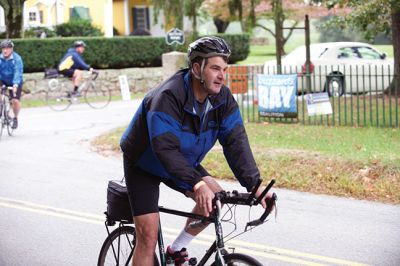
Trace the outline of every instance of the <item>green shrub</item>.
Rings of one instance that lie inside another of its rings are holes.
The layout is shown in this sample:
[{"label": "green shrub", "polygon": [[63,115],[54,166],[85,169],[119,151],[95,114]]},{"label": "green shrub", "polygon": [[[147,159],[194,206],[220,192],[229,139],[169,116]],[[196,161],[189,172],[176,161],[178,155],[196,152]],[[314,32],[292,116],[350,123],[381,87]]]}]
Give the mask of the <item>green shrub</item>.
[{"label": "green shrub", "polygon": [[[140,36],[127,36],[110,38],[100,37],[79,37],[88,45],[83,56],[84,60],[93,67],[98,69],[111,68],[145,67],[152,67],[161,66],[162,62],[162,54],[172,51],[173,47],[167,45],[164,37]],[[46,68],[55,67],[69,48],[72,47],[77,38],[69,37],[67,38],[51,38],[41,39],[37,38],[31,39],[15,39],[15,51],[20,54],[24,61],[24,71],[28,73],[42,71]],[[249,52],[249,35],[219,35],[229,43],[232,49],[232,54],[230,60],[231,63],[245,59]],[[182,48],[185,53],[187,50],[187,43]]]},{"label": "green shrub", "polygon": [[[84,60],[94,68],[119,68],[149,66],[161,66],[161,55],[172,50],[166,43],[164,37],[145,37],[133,36],[131,37],[116,37],[112,38],[98,37],[80,37],[87,45],[85,52],[83,55]],[[24,71],[28,73],[42,71],[46,68],[55,67],[59,62],[68,49],[72,47],[74,42],[78,38],[72,38],[29,39],[17,39],[13,40],[15,44],[15,51],[20,54],[24,62]]]},{"label": "green shrub", "polygon": [[95,26],[93,26],[89,20],[79,19],[73,19],[66,23],[60,24],[55,27],[55,31],[57,35],[62,37],[81,36],[102,36],[103,34],[99,28]]},{"label": "green shrub", "polygon": [[24,36],[24,38],[31,38],[40,37],[40,36],[43,32],[45,33],[45,37],[49,38],[50,37],[56,37],[56,35],[55,31],[50,29],[46,27],[38,26],[39,27],[34,27],[29,29],[25,31]]}]

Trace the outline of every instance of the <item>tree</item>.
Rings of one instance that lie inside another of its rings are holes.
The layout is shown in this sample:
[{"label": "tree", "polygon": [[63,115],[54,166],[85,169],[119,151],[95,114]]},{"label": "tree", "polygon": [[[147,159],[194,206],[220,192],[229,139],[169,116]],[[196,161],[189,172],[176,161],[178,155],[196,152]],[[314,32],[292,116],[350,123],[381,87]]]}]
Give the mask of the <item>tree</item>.
[{"label": "tree", "polygon": [[184,15],[188,16],[192,21],[193,33],[197,36],[197,13],[200,6],[203,0],[152,0],[154,7],[154,19],[156,23],[160,12],[162,9],[164,13],[164,29],[169,30],[175,28],[183,29],[183,19]]},{"label": "tree", "polygon": [[[311,5],[303,0],[245,0],[241,1],[233,0],[205,0],[203,4],[213,18],[219,32],[225,30],[230,21],[237,20],[241,21],[243,31],[250,31],[255,27],[259,27],[267,31],[275,38],[277,59],[278,66],[280,65],[281,57],[285,54],[284,47],[286,43],[299,23],[304,20],[306,13],[311,17],[320,17],[330,15],[335,12],[340,12],[335,8],[331,10],[322,6]],[[274,21],[274,29],[270,29],[258,22],[262,18]],[[284,25],[286,26],[287,32],[286,37],[284,34]]]},{"label": "tree", "polygon": [[23,37],[23,12],[24,2],[27,0],[0,0],[0,6],[3,7],[4,11],[5,19],[6,33],[6,37],[9,38],[19,38]]},{"label": "tree", "polygon": [[370,0],[366,1],[352,0],[312,0],[313,3],[322,4],[329,8],[333,8],[337,6],[351,8],[353,11],[343,18],[337,17],[336,23],[345,26],[354,26],[365,32],[366,38],[370,39],[380,32],[391,33],[393,42],[394,66],[394,78],[386,92],[388,93],[400,95],[400,1],[396,0]]}]

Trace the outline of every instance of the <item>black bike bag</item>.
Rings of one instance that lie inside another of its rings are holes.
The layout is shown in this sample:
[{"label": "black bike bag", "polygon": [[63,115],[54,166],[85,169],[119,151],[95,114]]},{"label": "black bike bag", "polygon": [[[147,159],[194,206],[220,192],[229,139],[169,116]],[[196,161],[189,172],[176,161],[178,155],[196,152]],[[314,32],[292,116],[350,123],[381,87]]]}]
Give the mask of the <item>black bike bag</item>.
[{"label": "black bike bag", "polygon": [[132,221],[133,217],[131,210],[128,196],[127,189],[123,180],[112,180],[108,182],[107,195],[107,214],[110,219],[117,221]]}]

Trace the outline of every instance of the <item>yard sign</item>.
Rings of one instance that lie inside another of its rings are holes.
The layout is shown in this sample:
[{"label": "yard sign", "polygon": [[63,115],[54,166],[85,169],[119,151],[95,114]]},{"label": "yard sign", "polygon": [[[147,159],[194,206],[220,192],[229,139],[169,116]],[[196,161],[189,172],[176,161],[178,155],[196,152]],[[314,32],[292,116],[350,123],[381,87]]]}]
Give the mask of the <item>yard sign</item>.
[{"label": "yard sign", "polygon": [[297,75],[266,75],[258,74],[257,77],[258,93],[259,115],[262,116],[272,117],[291,118],[297,118],[297,104],[296,100],[297,84]]}]

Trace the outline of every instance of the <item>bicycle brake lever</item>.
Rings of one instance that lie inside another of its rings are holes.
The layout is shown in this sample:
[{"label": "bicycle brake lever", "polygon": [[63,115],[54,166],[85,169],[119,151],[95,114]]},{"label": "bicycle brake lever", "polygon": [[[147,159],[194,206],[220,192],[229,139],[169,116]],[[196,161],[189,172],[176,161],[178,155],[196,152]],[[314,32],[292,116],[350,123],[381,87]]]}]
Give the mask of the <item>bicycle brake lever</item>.
[{"label": "bicycle brake lever", "polygon": [[267,206],[264,212],[259,219],[254,220],[249,222],[246,224],[245,231],[247,231],[247,228],[257,226],[263,223],[264,223],[265,220],[271,212],[274,206],[277,199],[277,196],[274,192],[271,197],[267,204]]}]

